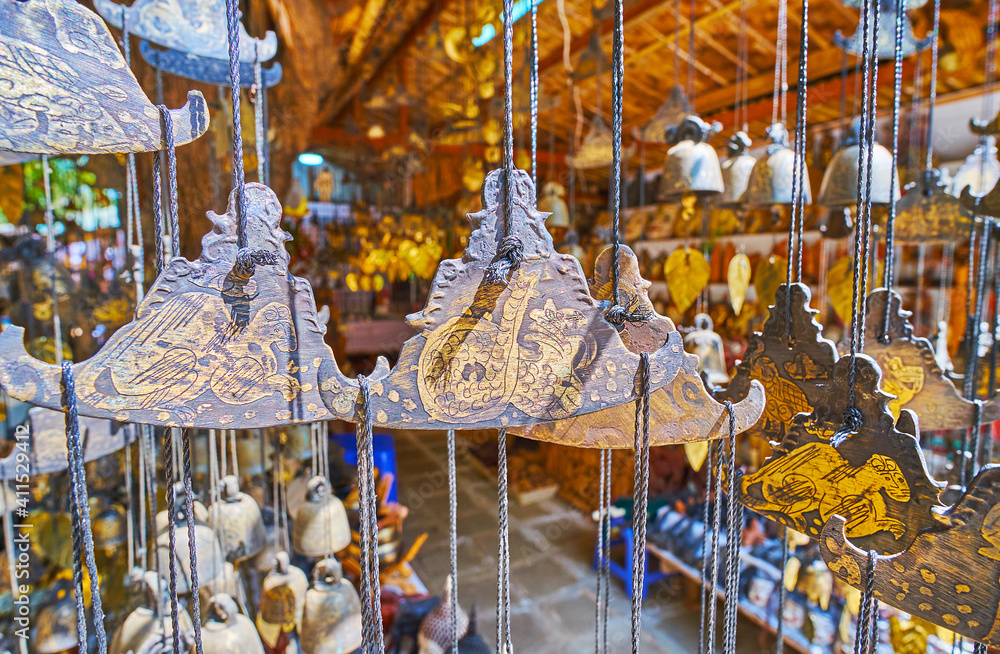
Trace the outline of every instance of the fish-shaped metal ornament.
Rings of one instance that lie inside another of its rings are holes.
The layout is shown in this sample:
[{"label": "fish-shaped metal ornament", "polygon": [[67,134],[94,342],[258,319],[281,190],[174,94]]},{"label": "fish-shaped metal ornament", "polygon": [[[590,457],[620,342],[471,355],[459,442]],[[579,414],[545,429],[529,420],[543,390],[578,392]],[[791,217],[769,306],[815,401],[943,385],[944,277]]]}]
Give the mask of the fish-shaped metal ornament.
[{"label": "fish-shaped metal ornament", "polygon": [[[167,148],[160,112],[146,97],[104,22],[92,11],[72,0],[32,0],[28,2],[12,2],[5,5],[3,27],[0,33],[4,54],[0,59],[0,76],[5,82],[0,89],[0,150],[50,155],[95,154],[156,151]],[[170,111],[175,146],[185,144],[201,136],[208,128],[208,109],[201,92],[189,91],[185,106]]]}]

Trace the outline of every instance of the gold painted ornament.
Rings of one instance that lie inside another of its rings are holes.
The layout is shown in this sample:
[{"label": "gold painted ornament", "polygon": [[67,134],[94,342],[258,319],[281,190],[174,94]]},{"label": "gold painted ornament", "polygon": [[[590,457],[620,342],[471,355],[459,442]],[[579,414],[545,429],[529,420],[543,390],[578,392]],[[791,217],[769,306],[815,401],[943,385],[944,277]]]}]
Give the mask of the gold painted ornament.
[{"label": "gold painted ornament", "polygon": [[696,472],[700,471],[707,458],[709,446],[708,441],[699,441],[697,442],[688,442],[683,444],[684,448],[685,456],[692,469]]},{"label": "gold painted ornament", "polygon": [[306,594],[309,583],[307,576],[301,569],[290,564],[288,552],[280,551],[275,554],[275,564],[263,581],[256,622],[257,629],[267,647],[274,648],[282,632],[301,631]]},{"label": "gold painted ornament", "polygon": [[[699,358],[674,346],[678,333],[672,321],[656,313],[648,295],[650,283],[641,277],[637,258],[631,248],[620,246],[620,300],[630,312],[648,317],[646,321],[627,322],[620,328],[622,342],[632,351],[637,353],[654,351],[663,346],[676,347],[683,359],[676,376],[663,387],[652,391],[650,395],[650,443],[656,445],[696,442],[729,436],[729,415],[725,408],[707,392],[699,374]],[[634,448],[634,429],[635,407],[632,402],[601,411],[524,429],[512,429],[511,433],[549,442],[560,442],[581,447]],[[747,383],[745,396],[733,404],[737,433],[743,433],[759,420],[765,399],[762,385],[757,381]],[[598,257],[591,291],[596,299],[608,301],[612,299],[612,248],[607,248]]]},{"label": "gold painted ornament", "polygon": [[664,277],[667,283],[672,300],[680,312],[685,312],[700,295],[710,280],[711,270],[710,264],[702,252],[686,247],[671,253],[664,264]]},{"label": "gold painted ornament", "polygon": [[[839,318],[846,324],[850,325],[852,317],[853,285],[854,257],[846,256],[837,260],[830,268],[827,275],[828,281],[828,297],[834,310]],[[875,279],[883,279],[883,263],[879,260],[874,272],[869,265],[869,273]],[[865,280],[861,280],[862,292],[867,295]]]},{"label": "gold painted ornament", "polygon": [[916,182],[907,185],[905,194],[896,203],[896,215],[894,227],[894,238],[901,243],[932,243],[955,242],[968,239],[972,221],[972,216],[956,197],[947,192],[947,186],[940,181],[941,172],[933,168],[924,172]]},{"label": "gold painted ornament", "polygon": [[757,304],[763,306],[770,306],[775,304],[776,293],[779,286],[787,282],[787,259],[781,256],[773,254],[762,258],[753,274],[754,286],[757,296]]},{"label": "gold painted ornament", "polygon": [[751,277],[751,263],[748,256],[742,253],[738,253],[732,257],[728,266],[727,279],[731,304],[736,315],[740,314],[745,300]]}]

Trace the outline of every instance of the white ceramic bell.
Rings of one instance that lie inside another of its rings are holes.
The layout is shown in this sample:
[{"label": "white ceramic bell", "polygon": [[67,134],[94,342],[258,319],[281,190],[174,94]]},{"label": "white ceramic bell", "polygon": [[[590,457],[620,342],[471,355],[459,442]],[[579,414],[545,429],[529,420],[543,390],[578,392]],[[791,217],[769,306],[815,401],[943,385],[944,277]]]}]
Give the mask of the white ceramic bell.
[{"label": "white ceramic bell", "polygon": [[747,151],[751,145],[751,141],[748,135],[741,131],[733,135],[728,146],[728,156],[721,164],[724,189],[719,198],[720,206],[738,206],[746,189],[756,161]]}]

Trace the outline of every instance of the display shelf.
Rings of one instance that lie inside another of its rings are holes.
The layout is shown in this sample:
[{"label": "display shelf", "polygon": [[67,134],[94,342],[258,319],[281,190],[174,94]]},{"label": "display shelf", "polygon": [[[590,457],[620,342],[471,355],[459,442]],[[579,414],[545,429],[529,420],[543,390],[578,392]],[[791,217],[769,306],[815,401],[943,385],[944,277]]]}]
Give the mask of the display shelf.
[{"label": "display shelf", "polygon": [[[699,571],[685,563],[670,551],[660,548],[655,545],[647,543],[647,551],[658,559],[663,571],[681,574],[696,584],[701,585],[701,575]],[[753,622],[770,633],[776,635],[775,627],[771,625],[767,615],[761,608],[742,601],[737,603],[739,612]],[[814,654],[824,651],[820,647],[814,646],[798,631],[786,629],[784,635],[785,644],[801,654]],[[772,565],[748,554],[744,549],[740,557],[742,562],[761,567],[774,574],[777,578],[781,578],[779,571]],[[721,588],[716,588],[716,593],[719,599],[725,599],[725,591]]]}]

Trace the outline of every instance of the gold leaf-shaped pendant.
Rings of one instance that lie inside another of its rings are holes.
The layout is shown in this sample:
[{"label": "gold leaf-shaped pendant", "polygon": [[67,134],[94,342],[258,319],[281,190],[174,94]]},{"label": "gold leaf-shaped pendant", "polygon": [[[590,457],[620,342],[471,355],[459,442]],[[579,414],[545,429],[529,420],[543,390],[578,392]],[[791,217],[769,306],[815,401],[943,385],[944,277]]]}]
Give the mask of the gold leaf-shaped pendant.
[{"label": "gold leaf-shaped pendant", "polygon": [[708,452],[709,441],[696,441],[694,442],[687,442],[683,444],[686,457],[690,465],[695,472],[700,471],[706,460]]},{"label": "gold leaf-shaped pendant", "polygon": [[743,306],[751,277],[751,264],[747,255],[740,253],[732,257],[729,263],[727,277],[731,304],[736,315],[739,315]]},{"label": "gold leaf-shaped pendant", "polygon": [[[828,271],[828,295],[832,306],[840,319],[846,324],[850,324],[852,315],[853,281],[853,267],[854,261],[853,257],[846,256],[837,260]],[[882,279],[883,265],[879,261],[873,279]],[[867,297],[867,288],[862,291]]]},{"label": "gold leaf-shaped pendant", "polygon": [[777,288],[787,281],[787,259],[777,255],[771,255],[760,260],[754,275],[754,284],[757,295],[758,306],[767,307],[774,305]]},{"label": "gold leaf-shaped pendant", "polygon": [[710,264],[701,252],[690,248],[685,248],[671,253],[664,265],[664,276],[669,288],[670,294],[678,310],[683,313],[691,306],[708,283],[710,278]]}]

